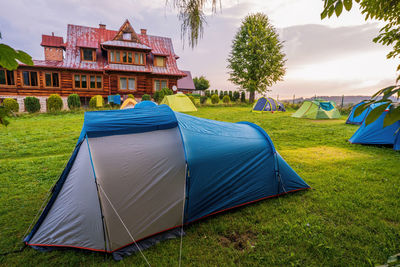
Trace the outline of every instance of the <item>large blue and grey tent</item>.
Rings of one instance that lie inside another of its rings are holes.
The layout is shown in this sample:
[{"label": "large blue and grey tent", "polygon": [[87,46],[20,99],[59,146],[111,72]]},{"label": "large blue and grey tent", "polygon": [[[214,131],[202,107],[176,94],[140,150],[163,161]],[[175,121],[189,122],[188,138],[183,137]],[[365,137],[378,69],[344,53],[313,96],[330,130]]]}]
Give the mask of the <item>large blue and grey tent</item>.
[{"label": "large blue and grey tent", "polygon": [[262,97],[260,97],[254,104],[252,110],[252,112],[261,113],[267,111],[286,111],[284,105],[280,102],[277,101],[272,98]]},{"label": "large blue and grey tent", "polygon": [[110,253],[117,253],[123,249],[145,239],[216,213],[253,202],[287,193],[310,188],[284,160],[277,152],[270,138],[262,128],[249,122],[229,123],[199,118],[175,112],[165,105],[148,108],[86,112],[82,131],[79,140],[71,157],[54,188],[49,201],[29,235],[24,240],[26,244],[36,248],[51,247],[70,247]]},{"label": "large blue and grey tent", "polygon": [[[398,130],[400,127],[400,120],[391,125],[384,127],[383,126],[384,119],[388,112],[387,108],[380,116],[377,120],[366,126],[365,119],[358,129],[349,140],[349,142],[357,144],[387,145],[393,145],[394,150],[400,150],[400,131]],[[372,106],[371,110],[381,104],[379,104]]]}]

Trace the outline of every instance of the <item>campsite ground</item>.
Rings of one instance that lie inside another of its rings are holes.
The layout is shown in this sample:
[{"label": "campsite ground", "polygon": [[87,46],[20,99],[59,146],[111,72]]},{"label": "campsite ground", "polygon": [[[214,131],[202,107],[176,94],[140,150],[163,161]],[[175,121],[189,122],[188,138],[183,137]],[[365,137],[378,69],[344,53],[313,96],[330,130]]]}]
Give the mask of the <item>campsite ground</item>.
[{"label": "campsite ground", "polygon": [[[344,117],[340,120],[318,121],[290,118],[292,112],[259,114],[250,113],[248,107],[206,107],[193,114],[201,117],[232,122],[247,120],[262,126],[270,136],[279,152],[288,163],[313,189],[263,201],[208,218],[185,228],[187,235],[183,238],[182,265],[189,266],[365,266],[385,263],[389,256],[400,252],[400,154],[389,148],[348,144],[347,140],[358,127],[344,124]],[[26,229],[39,210],[48,191],[57,179],[70,155],[78,138],[83,120],[83,113],[65,113],[58,115],[27,115],[12,120],[8,128],[0,128],[0,253],[18,248]],[[27,248],[21,253],[0,257],[0,265],[16,265],[29,266],[52,265],[73,266],[82,265],[97,266],[102,265],[145,266],[143,259],[139,254],[128,257],[118,263],[109,258],[104,263],[104,257],[99,253],[69,250],[43,253]],[[177,266],[180,240],[164,241],[144,252],[152,266]]]}]

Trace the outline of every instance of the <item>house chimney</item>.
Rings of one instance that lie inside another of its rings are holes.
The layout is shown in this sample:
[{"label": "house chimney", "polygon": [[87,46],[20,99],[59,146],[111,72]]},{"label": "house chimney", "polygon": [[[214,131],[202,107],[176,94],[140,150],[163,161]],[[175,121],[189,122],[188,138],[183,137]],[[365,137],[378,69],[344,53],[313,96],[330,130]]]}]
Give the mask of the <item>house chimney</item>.
[{"label": "house chimney", "polygon": [[142,35],[146,35],[147,33],[147,29],[141,29],[141,33]]},{"label": "house chimney", "polygon": [[104,24],[99,24],[99,28],[102,29],[106,29],[106,25]]}]

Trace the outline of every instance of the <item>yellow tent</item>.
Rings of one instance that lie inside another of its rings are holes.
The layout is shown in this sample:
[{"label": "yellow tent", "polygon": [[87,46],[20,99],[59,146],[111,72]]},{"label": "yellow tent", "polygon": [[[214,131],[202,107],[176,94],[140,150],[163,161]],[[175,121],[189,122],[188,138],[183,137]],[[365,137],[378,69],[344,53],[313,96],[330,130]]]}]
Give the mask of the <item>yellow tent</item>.
[{"label": "yellow tent", "polygon": [[136,99],[131,98],[127,98],[123,103],[120,108],[121,109],[134,108],[134,106],[138,103],[134,100]]},{"label": "yellow tent", "polygon": [[197,111],[197,110],[190,98],[183,94],[175,94],[173,95],[168,95],[164,97],[160,104],[165,104],[169,106],[172,110],[180,112],[186,112]]}]

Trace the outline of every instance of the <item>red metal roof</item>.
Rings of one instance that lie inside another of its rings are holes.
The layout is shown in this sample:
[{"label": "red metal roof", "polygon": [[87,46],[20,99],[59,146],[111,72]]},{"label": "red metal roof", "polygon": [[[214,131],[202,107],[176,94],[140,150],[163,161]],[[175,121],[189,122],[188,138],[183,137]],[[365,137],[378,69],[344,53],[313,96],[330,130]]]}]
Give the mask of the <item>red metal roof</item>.
[{"label": "red metal roof", "polygon": [[[67,31],[67,39],[65,45],[66,50],[64,60],[59,61],[34,60],[35,65],[41,67],[52,67],[72,69],[90,70],[95,71],[109,70],[139,72],[145,72],[163,75],[185,76],[185,73],[179,70],[176,61],[176,56],[173,49],[172,41],[170,38],[157,36],[137,34],[141,43],[128,42],[124,47],[134,49],[151,50],[147,56],[146,66],[142,66],[119,64],[108,64],[108,60],[106,54],[102,53],[102,49],[99,44],[110,44],[122,46],[125,41],[112,41],[118,32],[116,31],[103,28],[95,28],[69,24]],[[96,62],[81,62],[80,51],[80,47],[96,48]],[[42,45],[48,44],[59,45],[64,43],[62,37],[42,35]],[[166,67],[153,67],[153,55],[161,55],[166,56]]]},{"label": "red metal roof", "polygon": [[195,86],[192,78],[191,73],[190,71],[181,71],[184,72],[187,76],[182,78],[178,80],[177,85],[178,89],[193,90],[195,90]]},{"label": "red metal roof", "polygon": [[64,47],[64,44],[63,37],[56,36],[52,35],[42,35],[42,39],[41,46],[56,47]]},{"label": "red metal roof", "polygon": [[123,41],[115,40],[111,40],[101,43],[104,46],[118,47],[133,48],[147,50],[152,50],[151,48],[146,45],[140,43]]}]

